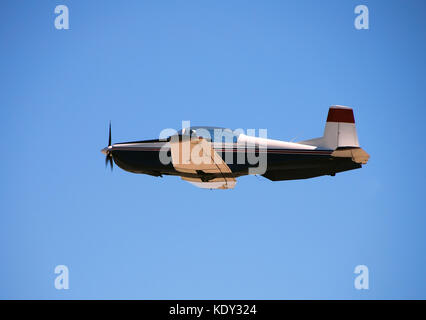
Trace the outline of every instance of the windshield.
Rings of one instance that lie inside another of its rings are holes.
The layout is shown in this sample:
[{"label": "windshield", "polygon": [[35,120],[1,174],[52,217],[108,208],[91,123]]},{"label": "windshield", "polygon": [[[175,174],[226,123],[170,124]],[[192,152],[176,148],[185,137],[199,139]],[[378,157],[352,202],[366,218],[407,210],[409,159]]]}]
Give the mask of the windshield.
[{"label": "windshield", "polygon": [[232,130],[227,128],[217,127],[192,127],[183,129],[178,132],[179,135],[193,135],[204,138],[207,140],[217,143],[236,143],[237,141],[238,135],[234,134]]}]

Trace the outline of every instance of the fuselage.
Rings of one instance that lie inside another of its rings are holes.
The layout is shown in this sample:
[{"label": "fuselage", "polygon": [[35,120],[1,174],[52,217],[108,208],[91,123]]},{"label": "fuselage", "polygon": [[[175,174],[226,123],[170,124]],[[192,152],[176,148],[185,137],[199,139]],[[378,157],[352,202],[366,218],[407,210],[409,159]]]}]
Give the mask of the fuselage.
[{"label": "fuselage", "polygon": [[[249,174],[249,168],[255,168],[258,164],[251,161],[257,157],[261,154],[266,154],[266,169],[262,175],[271,180],[284,180],[301,179],[324,175],[332,175],[343,171],[360,168],[360,164],[354,162],[349,158],[336,157],[332,156],[333,151],[307,145],[275,140],[250,137],[242,135],[236,143],[220,144],[212,143],[213,148],[222,158],[229,168],[233,177],[237,177]],[[115,164],[124,170],[134,173],[148,174],[155,176],[170,175],[189,176],[201,176],[203,172],[189,173],[176,170],[173,162],[163,163],[160,158],[160,152],[170,153],[170,142],[162,140],[147,140],[113,144],[110,148]],[[252,147],[241,148],[241,139],[252,143]]]}]

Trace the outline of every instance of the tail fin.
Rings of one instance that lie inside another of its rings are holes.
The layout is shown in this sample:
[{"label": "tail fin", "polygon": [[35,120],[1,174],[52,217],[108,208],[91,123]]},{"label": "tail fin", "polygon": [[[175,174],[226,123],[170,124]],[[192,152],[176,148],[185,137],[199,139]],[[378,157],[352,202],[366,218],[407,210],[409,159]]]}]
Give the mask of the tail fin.
[{"label": "tail fin", "polygon": [[299,143],[311,145],[333,150],[342,147],[359,147],[358,137],[357,136],[354,117],[352,108],[340,106],[333,106],[329,108],[328,115],[323,137],[299,142]]},{"label": "tail fin", "polygon": [[[368,162],[369,155],[364,150],[360,149],[355,124],[354,114],[352,108],[341,106],[331,106],[329,109],[328,115],[323,137],[299,142],[300,143],[315,146],[326,149],[336,150],[333,154],[333,156],[341,157],[352,156],[355,162],[364,163]],[[347,150],[344,153],[343,150]]]},{"label": "tail fin", "polygon": [[329,110],[323,138],[324,145],[333,149],[344,147],[359,147],[359,144],[355,125],[355,121],[353,111],[351,108],[339,106],[332,106]]}]

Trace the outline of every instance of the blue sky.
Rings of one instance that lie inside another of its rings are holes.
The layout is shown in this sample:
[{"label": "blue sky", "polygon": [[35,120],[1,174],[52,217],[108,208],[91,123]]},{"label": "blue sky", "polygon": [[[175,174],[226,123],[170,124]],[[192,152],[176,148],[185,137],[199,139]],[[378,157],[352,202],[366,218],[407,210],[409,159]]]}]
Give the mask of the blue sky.
[{"label": "blue sky", "polygon": [[[0,241],[0,298],[77,299],[361,299],[426,298],[425,173],[426,3],[417,1],[102,1],[3,1],[0,6],[0,86],[0,133],[2,137]],[[201,190],[175,177],[157,178],[127,173],[117,168],[112,173],[104,168],[104,156],[99,152],[107,143],[108,121],[112,120],[113,142],[155,138],[163,128],[179,128],[183,119],[195,124],[242,128],[267,128],[270,139],[299,140],[321,136],[329,106],[335,104],[353,106],[361,145],[372,157],[363,169],[304,181],[273,182],[252,176],[240,178],[234,190],[220,191]],[[59,4],[69,5],[70,30],[54,29],[54,7]],[[370,30],[354,29],[354,7],[366,3],[370,12]],[[370,270],[370,290],[354,289],[354,266],[365,264]],[[55,265],[68,265],[70,290],[55,290]]]}]

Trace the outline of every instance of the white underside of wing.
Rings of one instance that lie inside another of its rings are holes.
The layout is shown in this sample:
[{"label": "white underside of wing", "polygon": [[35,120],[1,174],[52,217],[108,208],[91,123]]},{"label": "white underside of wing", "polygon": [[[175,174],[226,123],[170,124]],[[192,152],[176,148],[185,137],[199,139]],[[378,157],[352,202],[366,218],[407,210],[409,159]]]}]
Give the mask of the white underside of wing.
[{"label": "white underside of wing", "polygon": [[182,179],[189,182],[197,187],[205,189],[231,189],[235,187],[236,183],[236,179],[234,178],[217,178],[207,181],[209,182],[204,182],[199,178],[192,178],[182,177]]}]

